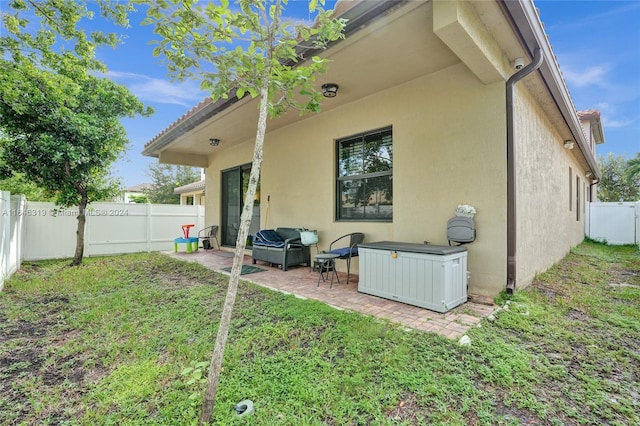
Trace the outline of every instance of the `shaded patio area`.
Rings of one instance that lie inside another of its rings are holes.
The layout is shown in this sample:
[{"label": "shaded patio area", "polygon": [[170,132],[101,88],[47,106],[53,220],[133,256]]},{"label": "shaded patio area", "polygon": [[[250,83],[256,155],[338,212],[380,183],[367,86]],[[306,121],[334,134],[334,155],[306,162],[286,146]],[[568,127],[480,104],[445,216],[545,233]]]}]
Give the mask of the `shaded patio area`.
[{"label": "shaded patio area", "polygon": [[[485,317],[492,313],[497,306],[481,303],[467,302],[446,313],[440,313],[358,292],[358,276],[352,273],[348,285],[346,273],[338,272],[340,284],[334,280],[332,289],[328,280],[317,285],[318,273],[305,266],[292,266],[285,272],[258,260],[256,266],[265,271],[242,275],[242,279],[264,287],[301,297],[320,301],[339,309],[344,309],[385,319],[412,329],[435,333],[449,338],[456,339],[465,334],[468,329],[475,326]],[[233,253],[222,250],[199,250],[193,253],[175,252],[166,253],[173,257],[186,261],[197,262],[210,269],[229,275],[223,268],[232,267]],[[250,255],[245,255],[243,264],[254,266]]]}]

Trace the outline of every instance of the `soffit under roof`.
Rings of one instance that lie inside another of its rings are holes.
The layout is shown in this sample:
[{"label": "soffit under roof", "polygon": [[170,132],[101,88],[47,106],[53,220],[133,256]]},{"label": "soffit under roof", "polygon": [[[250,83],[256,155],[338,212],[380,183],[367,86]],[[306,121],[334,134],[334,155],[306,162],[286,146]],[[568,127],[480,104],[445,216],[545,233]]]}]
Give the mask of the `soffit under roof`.
[{"label": "soffit under roof", "polygon": [[[346,39],[335,44],[320,55],[331,59],[327,73],[317,77],[318,90],[323,83],[332,82],[339,85],[338,97],[323,100],[322,111],[328,111],[366,96],[449,67],[461,61],[432,33],[432,2],[408,2],[399,7],[393,8],[352,34]],[[144,153],[148,155],[158,154],[161,149],[179,154],[209,155],[255,137],[259,102],[255,99],[241,99],[198,126],[178,136],[165,146],[157,150]],[[309,117],[300,117],[297,111],[291,111],[282,117],[268,121],[268,130],[272,131]],[[222,141],[218,147],[210,147],[209,138],[217,138]]]}]

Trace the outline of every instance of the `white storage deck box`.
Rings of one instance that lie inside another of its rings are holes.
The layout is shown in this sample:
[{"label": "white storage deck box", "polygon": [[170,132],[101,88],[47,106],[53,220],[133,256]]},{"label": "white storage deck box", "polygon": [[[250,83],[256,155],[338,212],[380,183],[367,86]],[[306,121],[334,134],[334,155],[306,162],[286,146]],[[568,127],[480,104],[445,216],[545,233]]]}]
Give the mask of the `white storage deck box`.
[{"label": "white storage deck box", "polygon": [[467,301],[467,248],[460,246],[443,246],[384,241],[372,243],[366,243],[358,245],[359,259],[359,278],[358,291],[424,308],[443,313]]}]

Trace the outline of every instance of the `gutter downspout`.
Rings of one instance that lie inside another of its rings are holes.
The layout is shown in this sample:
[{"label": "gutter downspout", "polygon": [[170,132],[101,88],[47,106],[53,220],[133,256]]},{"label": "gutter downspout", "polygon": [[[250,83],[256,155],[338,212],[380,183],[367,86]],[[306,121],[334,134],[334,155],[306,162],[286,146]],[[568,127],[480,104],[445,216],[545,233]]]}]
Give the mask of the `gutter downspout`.
[{"label": "gutter downspout", "polygon": [[516,82],[538,69],[542,65],[543,61],[542,53],[540,48],[535,48],[532,62],[520,70],[509,78],[506,84],[507,141],[507,280],[506,289],[507,295],[512,295],[516,286],[516,178],[515,155],[514,126],[513,97],[513,87]]},{"label": "gutter downspout", "polygon": [[594,195],[593,191],[593,187],[599,183],[600,181],[600,179],[598,178],[594,178],[591,184],[589,184],[590,199],[592,203],[593,201]]}]

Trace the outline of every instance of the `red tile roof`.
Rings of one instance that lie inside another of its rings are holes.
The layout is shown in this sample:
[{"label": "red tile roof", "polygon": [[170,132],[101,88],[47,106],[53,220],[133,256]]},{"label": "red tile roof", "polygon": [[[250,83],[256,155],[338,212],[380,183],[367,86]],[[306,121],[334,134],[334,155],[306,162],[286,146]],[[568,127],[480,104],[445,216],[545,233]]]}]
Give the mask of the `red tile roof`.
[{"label": "red tile roof", "polygon": [[599,111],[594,109],[595,110],[585,110],[577,111],[578,116],[581,121],[591,120],[600,118],[600,113]]},{"label": "red tile roof", "polygon": [[176,120],[145,144],[145,149],[151,145],[162,136],[178,125],[194,115],[208,105],[212,103],[212,99],[209,97],[207,97],[199,103],[199,104],[192,108]]}]

